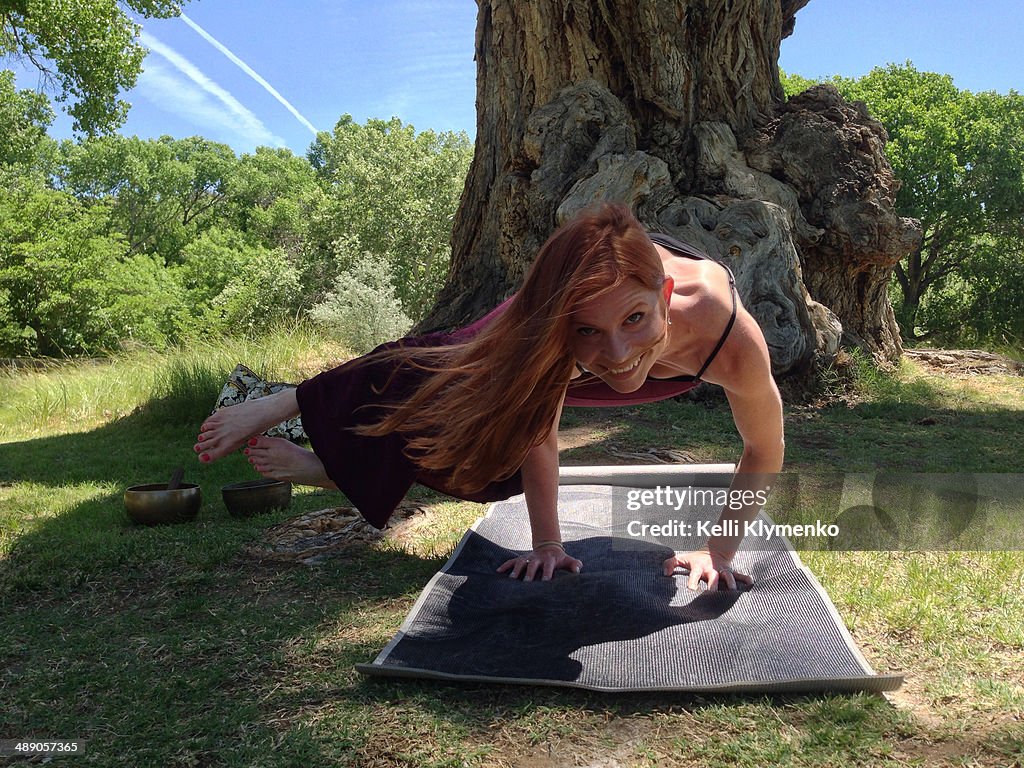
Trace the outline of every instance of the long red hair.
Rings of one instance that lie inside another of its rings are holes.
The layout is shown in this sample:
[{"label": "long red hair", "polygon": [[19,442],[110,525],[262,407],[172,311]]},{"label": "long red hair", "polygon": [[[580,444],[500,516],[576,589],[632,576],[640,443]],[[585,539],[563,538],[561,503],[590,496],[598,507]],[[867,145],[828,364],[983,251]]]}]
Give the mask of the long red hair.
[{"label": "long red hair", "polygon": [[[626,205],[607,204],[580,214],[559,228],[542,246],[519,292],[500,315],[467,342],[443,347],[407,350],[411,363],[429,371],[415,393],[404,402],[390,406],[390,411],[380,422],[358,428],[362,434],[383,435],[397,430],[407,435],[407,453],[422,469],[450,474],[454,488],[473,494],[493,481],[506,479],[522,465],[529,451],[548,437],[575,364],[570,345],[571,317],[579,305],[633,279],[654,290],[662,288],[664,272],[660,257],[645,231]],[[403,355],[402,349],[386,354]]]}]

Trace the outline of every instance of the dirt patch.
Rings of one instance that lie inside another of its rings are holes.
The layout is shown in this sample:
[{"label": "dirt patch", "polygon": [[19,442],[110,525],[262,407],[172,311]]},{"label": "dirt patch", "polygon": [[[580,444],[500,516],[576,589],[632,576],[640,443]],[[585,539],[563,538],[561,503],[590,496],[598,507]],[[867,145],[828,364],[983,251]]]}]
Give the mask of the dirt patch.
[{"label": "dirt patch", "polygon": [[609,445],[606,449],[607,453],[615,459],[614,464],[688,464],[697,463],[697,459],[691,453],[671,448],[656,447],[642,448],[632,448],[616,445]]},{"label": "dirt patch", "polygon": [[1022,754],[1021,749],[1024,728],[1013,724],[1009,727],[987,725],[975,726],[970,728],[927,736],[923,735],[908,736],[895,742],[892,755],[899,763],[930,766],[975,766],[979,768],[1020,768]]},{"label": "dirt patch", "polygon": [[589,717],[572,736],[557,737],[521,751],[517,750],[506,752],[502,758],[491,765],[512,768],[564,768],[569,765],[578,768],[617,768],[634,764],[637,750],[645,741],[650,739],[652,729],[650,720],[643,718],[611,718],[599,726]]},{"label": "dirt patch", "polygon": [[558,445],[559,451],[563,451],[586,447],[602,441],[603,437],[595,433],[594,429],[590,425],[584,426],[565,428],[560,429],[558,435]]},{"label": "dirt patch", "polygon": [[898,710],[910,714],[918,724],[931,731],[941,730],[945,724],[943,717],[934,711],[931,703],[924,694],[923,687],[919,678],[912,674],[908,674],[902,687],[894,691],[888,691],[883,694],[885,699]]},{"label": "dirt patch", "polygon": [[592,425],[559,429],[558,446],[560,452],[577,449],[592,448],[594,455],[594,462],[605,464],[674,464],[697,463],[699,458],[688,452],[666,447],[635,447],[608,441],[608,435],[595,430]]},{"label": "dirt patch", "polygon": [[310,512],[267,529],[259,541],[243,548],[243,554],[258,561],[287,562],[309,565],[317,565],[332,556],[339,555],[354,547],[365,547],[386,538],[403,542],[415,536],[427,508],[404,502],[395,511],[386,530],[382,531],[369,524],[354,507],[335,507]]},{"label": "dirt patch", "polygon": [[996,375],[1024,375],[1024,364],[999,354],[978,350],[910,349],[903,352],[906,357],[919,363],[927,369],[949,375],[961,376]]}]

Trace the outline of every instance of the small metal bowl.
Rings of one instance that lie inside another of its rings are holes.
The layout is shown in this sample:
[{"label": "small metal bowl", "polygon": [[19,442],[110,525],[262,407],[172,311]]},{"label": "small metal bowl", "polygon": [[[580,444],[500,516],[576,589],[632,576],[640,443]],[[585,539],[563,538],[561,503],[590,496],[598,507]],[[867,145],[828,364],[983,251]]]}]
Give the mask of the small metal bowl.
[{"label": "small metal bowl", "polygon": [[124,494],[124,503],[127,514],[134,522],[145,525],[173,524],[195,520],[201,505],[201,489],[197,484],[182,483],[176,490],[167,490],[168,483],[159,483],[133,486],[127,489]]},{"label": "small metal bowl", "polygon": [[230,515],[237,518],[243,518],[267,512],[274,509],[287,508],[291,503],[292,483],[268,479],[261,479],[234,483],[222,487],[222,498]]}]

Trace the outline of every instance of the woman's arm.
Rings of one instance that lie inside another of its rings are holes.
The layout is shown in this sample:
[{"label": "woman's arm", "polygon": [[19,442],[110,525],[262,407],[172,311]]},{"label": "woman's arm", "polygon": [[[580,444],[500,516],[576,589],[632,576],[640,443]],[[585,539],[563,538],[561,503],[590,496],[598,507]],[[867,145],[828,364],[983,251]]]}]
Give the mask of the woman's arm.
[{"label": "woman's arm", "polygon": [[548,541],[561,541],[561,537],[557,511],[559,471],[558,446],[558,426],[557,421],[552,427],[546,439],[531,450],[521,468],[524,494],[529,514],[533,544]]},{"label": "woman's arm", "polygon": [[[722,511],[719,522],[736,521],[735,530],[742,532],[745,524],[756,516],[762,506],[753,499],[764,498],[782,467],[784,454],[783,408],[781,398],[772,376],[768,349],[757,323],[744,309],[739,310],[735,326],[705,378],[724,387],[735,423],[743,442],[743,453],[730,487],[729,500],[746,498],[752,500],[733,509],[729,504]],[[749,576],[731,571],[731,562],[743,538],[743,534],[732,536],[714,536],[709,539],[705,549],[672,557],[665,561],[665,573],[680,565],[690,569],[689,587],[696,590],[701,580],[707,581],[708,589],[716,589],[720,579],[729,589],[734,589],[737,582],[752,583]]]},{"label": "woman's arm", "polygon": [[540,572],[542,580],[550,580],[556,569],[563,568],[576,572],[582,567],[581,561],[567,556],[561,546],[561,537],[558,518],[558,494],[559,474],[558,451],[558,428],[565,395],[559,404],[554,421],[546,438],[529,452],[521,468],[524,494],[528,510],[532,537],[533,552],[525,557],[515,558],[504,563],[498,569],[499,574],[510,569],[510,577],[516,578],[525,573],[525,580],[530,581]]}]

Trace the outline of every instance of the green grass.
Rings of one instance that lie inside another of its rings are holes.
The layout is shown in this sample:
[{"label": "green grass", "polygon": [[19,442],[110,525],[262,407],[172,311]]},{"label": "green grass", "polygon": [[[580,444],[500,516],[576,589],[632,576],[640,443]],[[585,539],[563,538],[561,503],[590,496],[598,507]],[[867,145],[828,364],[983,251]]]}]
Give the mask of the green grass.
[{"label": "green grass", "polygon": [[[243,546],[286,517],[342,503],[337,493],[299,492],[291,509],[244,521],[229,518],[217,494],[220,484],[253,476],[242,455],[201,466],[190,449],[196,429],[233,364],[243,361],[274,379],[295,380],[346,354],[316,338],[283,334],[257,343],[240,341],[160,354],[138,351],[102,362],[54,365],[0,376],[0,598],[0,736],[87,739],[89,752],[76,763],[106,766],[400,766],[637,765],[1020,765],[1024,757],[1024,555],[1020,552],[804,552],[801,556],[823,583],[868,659],[879,671],[905,671],[909,682],[890,700],[872,696],[610,696],[577,691],[365,679],[353,671],[388,642],[421,590],[483,507],[419,494],[428,511],[407,538],[359,547],[314,567],[259,563],[243,555]],[[856,391],[840,402],[787,409],[787,466],[800,472],[858,471],[894,466],[917,472],[1017,472],[1023,464],[1024,381],[1014,377],[939,378],[907,365],[890,377],[862,371]],[[740,446],[725,405],[667,402],[629,409],[580,409],[567,412],[562,433],[573,438],[564,463],[617,463],[619,454],[652,449],[684,450],[698,461],[735,461]],[[195,524],[143,529],[128,523],[120,495],[130,483],[163,481],[178,463],[203,487],[205,501]]]}]

